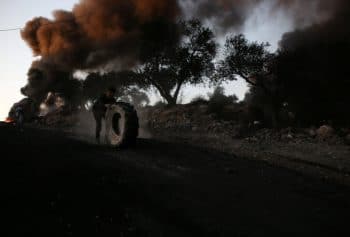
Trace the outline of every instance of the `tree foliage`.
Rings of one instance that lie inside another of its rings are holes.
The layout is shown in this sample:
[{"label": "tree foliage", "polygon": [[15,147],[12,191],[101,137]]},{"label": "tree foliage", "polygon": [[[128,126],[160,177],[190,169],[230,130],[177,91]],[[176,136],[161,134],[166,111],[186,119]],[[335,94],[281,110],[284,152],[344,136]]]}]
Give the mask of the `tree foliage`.
[{"label": "tree foliage", "polygon": [[[214,68],[213,60],[216,54],[216,44],[213,33],[209,28],[203,27],[200,21],[196,20],[191,20],[178,23],[174,29],[174,26],[163,25],[160,27],[170,27],[174,34],[167,34],[167,36],[171,35],[174,36],[165,38],[161,36],[154,38],[147,39],[142,50],[143,62],[138,71],[145,83],[156,88],[164,99],[171,105],[176,104],[181,88],[185,83],[196,84],[203,82],[203,77],[208,76],[213,72]],[[153,26],[148,30],[156,30]],[[156,32],[155,34],[145,34],[157,36]]]},{"label": "tree foliage", "polygon": [[150,100],[146,92],[137,87],[133,87],[128,89],[123,92],[123,96],[120,97],[120,100],[131,104],[138,108],[143,107],[149,105],[150,101]]},{"label": "tree foliage", "polygon": [[240,34],[235,36],[234,35],[227,37],[224,50],[224,59],[218,63],[218,78],[221,80],[235,80],[239,77],[243,78],[247,83],[254,86],[259,85],[263,83],[262,81],[256,79],[263,79],[262,76],[268,73],[268,65],[272,60],[274,55],[270,53],[267,49],[270,45],[267,43],[249,42],[244,35]]},{"label": "tree foliage", "polygon": [[278,114],[283,102],[281,99],[278,81],[273,72],[273,67],[276,56],[268,51],[269,44],[267,43],[249,42],[243,34],[234,36],[230,36],[226,39],[224,55],[224,59],[219,62],[216,76],[218,81],[232,80],[236,80],[240,77],[244,79],[251,87],[249,92],[246,97],[245,101],[251,109],[258,112],[254,114],[262,114],[255,119],[263,119],[266,125],[275,127],[278,126]]}]

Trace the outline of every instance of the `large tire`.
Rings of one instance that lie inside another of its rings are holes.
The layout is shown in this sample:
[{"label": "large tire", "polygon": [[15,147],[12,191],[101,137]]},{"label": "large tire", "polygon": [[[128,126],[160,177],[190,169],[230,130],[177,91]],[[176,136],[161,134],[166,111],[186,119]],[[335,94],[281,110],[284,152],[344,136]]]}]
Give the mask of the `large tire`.
[{"label": "large tire", "polygon": [[127,103],[119,102],[116,104],[108,106],[106,114],[106,140],[109,145],[116,147],[125,147],[133,145],[136,143],[136,139],[138,135],[139,123],[137,113],[132,105]]}]

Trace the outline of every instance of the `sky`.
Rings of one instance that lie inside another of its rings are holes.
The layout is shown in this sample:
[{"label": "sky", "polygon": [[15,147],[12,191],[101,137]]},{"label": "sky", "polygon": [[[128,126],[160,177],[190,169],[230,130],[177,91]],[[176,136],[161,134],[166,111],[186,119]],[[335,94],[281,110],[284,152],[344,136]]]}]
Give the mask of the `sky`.
[{"label": "sky", "polygon": [[[14,31],[0,31],[0,121],[6,118],[9,110],[12,105],[23,97],[20,92],[20,88],[26,84],[26,74],[33,60],[33,56],[31,50],[21,38],[19,29]],[[74,5],[79,0],[1,0],[0,5],[0,30],[23,27],[27,21],[37,16],[51,17],[52,11],[58,9],[71,10]],[[249,40],[264,42],[268,41],[271,45],[270,51],[277,50],[278,42],[283,33],[292,29],[292,25],[282,13],[271,16],[268,10],[268,6],[262,5],[256,9],[246,22],[243,28],[243,32]],[[213,90],[206,85],[200,85],[195,87],[187,87],[182,90],[183,97],[182,102],[188,102],[194,97],[200,95],[205,96]],[[242,100],[247,90],[247,85],[241,80],[234,82],[225,84],[225,94],[235,94]],[[150,100],[154,101],[159,100],[158,95],[152,95]]]}]

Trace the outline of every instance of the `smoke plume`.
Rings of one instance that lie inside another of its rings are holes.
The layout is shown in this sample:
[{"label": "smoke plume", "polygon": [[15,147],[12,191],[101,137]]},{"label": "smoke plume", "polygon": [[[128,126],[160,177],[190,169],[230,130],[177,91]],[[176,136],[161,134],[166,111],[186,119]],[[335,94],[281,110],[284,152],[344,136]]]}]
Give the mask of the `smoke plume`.
[{"label": "smoke plume", "polygon": [[346,0],[336,0],[331,3],[328,1],[320,1],[320,6],[327,8],[332,12],[327,20],[310,26],[303,29],[298,29],[295,31],[284,34],[280,43],[280,49],[287,51],[291,51],[301,47],[313,47],[313,45],[326,44],[331,44],[343,42],[349,42],[350,36],[350,30],[348,26],[350,22],[350,2]]},{"label": "smoke plume", "polygon": [[349,27],[350,21],[350,2],[346,0],[337,0],[332,2],[332,7],[333,13],[328,20],[312,25],[308,27],[284,34],[280,43],[280,53],[277,62],[277,76],[283,85],[283,95],[297,114],[299,121],[304,121],[307,125],[314,124],[331,123],[338,126],[345,126],[349,125],[350,117],[350,112],[346,109],[350,101],[350,97],[348,90],[350,83],[349,79],[350,71],[348,63],[348,59],[350,54],[350,31]]},{"label": "smoke plume", "polygon": [[165,1],[147,0],[98,0],[85,0],[74,6],[72,12],[58,10],[53,13],[54,19],[50,20],[42,17],[35,18],[27,23],[24,30],[21,33],[23,38],[33,50],[35,56],[40,56],[44,59],[65,69],[81,69],[92,68],[105,63],[113,57],[131,57],[136,53],[140,34],[143,25],[157,18],[173,21],[176,17],[178,10],[176,0]]},{"label": "smoke plume", "polygon": [[[61,79],[54,72],[60,71],[70,73],[78,69],[93,69],[103,65],[112,60],[116,60],[125,67],[132,65],[138,60],[138,54],[143,26],[154,21],[165,21],[174,22],[179,12],[179,10],[176,0],[163,1],[159,0],[83,0],[75,6],[71,12],[59,10],[53,13],[53,19],[49,19],[41,17],[35,18],[27,23],[21,35],[31,48],[35,56],[40,56],[39,60],[34,62],[29,72],[28,85],[21,91],[26,95],[33,98],[42,97],[43,91],[48,91],[49,87],[56,87],[51,84],[57,84]],[[40,79],[39,74],[31,73],[36,70],[41,72]],[[158,34],[162,34],[160,28]]]}]

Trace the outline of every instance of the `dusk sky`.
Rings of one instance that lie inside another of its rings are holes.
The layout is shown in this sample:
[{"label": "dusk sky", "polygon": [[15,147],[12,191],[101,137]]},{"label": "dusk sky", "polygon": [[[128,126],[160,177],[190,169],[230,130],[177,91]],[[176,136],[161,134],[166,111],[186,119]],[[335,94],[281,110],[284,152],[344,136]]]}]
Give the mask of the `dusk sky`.
[{"label": "dusk sky", "polygon": [[[20,92],[20,88],[26,84],[26,73],[32,62],[33,58],[31,50],[21,38],[19,29],[11,31],[0,31],[0,120],[4,119],[13,103],[23,98]],[[60,9],[71,10],[74,4],[79,2],[75,0],[2,0],[0,10],[0,30],[12,29],[24,26],[26,22],[36,16],[42,16],[51,18],[51,14],[53,10]],[[271,45],[271,52],[277,48],[277,44],[283,33],[292,29],[292,25],[287,17],[282,13],[278,13],[271,15],[267,5],[261,5],[256,8],[246,22],[243,29],[243,32],[249,40],[260,41],[268,41]],[[184,102],[188,101],[193,97],[197,95],[205,95],[212,90],[204,86],[199,86],[195,87],[187,87],[183,89]],[[241,99],[243,98],[247,88],[243,82],[240,81],[231,83],[226,86],[226,94],[236,94]],[[154,95],[152,101],[157,99]]]}]

